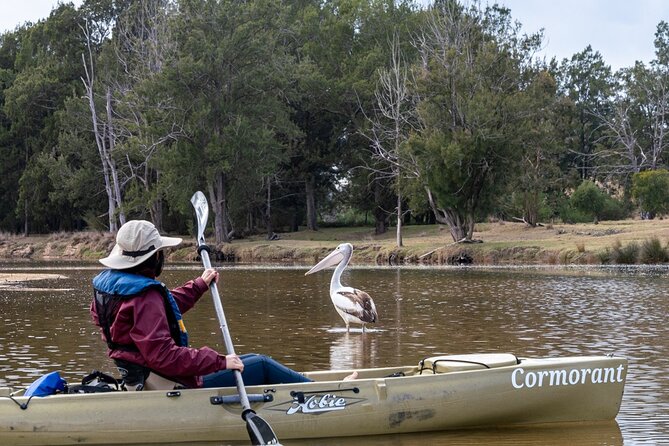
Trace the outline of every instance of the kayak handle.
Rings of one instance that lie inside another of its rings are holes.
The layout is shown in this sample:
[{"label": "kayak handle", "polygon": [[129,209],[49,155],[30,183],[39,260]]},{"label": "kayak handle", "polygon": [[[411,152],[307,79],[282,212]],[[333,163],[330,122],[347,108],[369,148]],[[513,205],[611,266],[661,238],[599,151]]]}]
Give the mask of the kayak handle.
[{"label": "kayak handle", "polygon": [[[227,396],[214,396],[210,397],[210,403],[213,405],[241,404],[241,399],[239,395],[229,395]],[[272,394],[248,394],[248,399],[250,403],[263,402],[272,402],[274,398]]]}]

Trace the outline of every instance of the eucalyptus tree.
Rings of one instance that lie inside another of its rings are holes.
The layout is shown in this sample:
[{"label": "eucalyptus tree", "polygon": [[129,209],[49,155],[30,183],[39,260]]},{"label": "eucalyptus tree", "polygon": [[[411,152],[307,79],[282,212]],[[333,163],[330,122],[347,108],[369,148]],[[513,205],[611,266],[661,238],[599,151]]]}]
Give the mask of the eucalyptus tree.
[{"label": "eucalyptus tree", "polygon": [[[77,60],[76,64],[80,71],[78,83],[79,90],[67,98],[58,114],[60,118],[60,131],[58,139],[58,152],[52,161],[49,177],[53,179],[54,190],[49,193],[52,200],[71,204],[74,208],[71,213],[92,228],[116,231],[120,217],[124,222],[121,210],[121,190],[119,178],[116,171],[116,159],[112,157],[109,149],[113,142],[110,138],[112,126],[108,126],[106,122],[112,122],[107,113],[111,101],[111,73],[102,54],[109,47],[112,30],[120,14],[127,6],[128,1],[104,0],[85,0],[78,11],[83,21],[73,30],[85,43],[73,55]],[[99,109],[101,117],[97,116]]]},{"label": "eucalyptus tree", "polygon": [[325,197],[329,188],[338,182],[337,176],[346,171],[342,166],[342,160],[351,132],[347,127],[348,116],[341,106],[353,92],[350,84],[345,85],[344,78],[349,70],[351,54],[355,51],[354,25],[363,2],[358,0],[352,2],[304,0],[290,3],[287,9],[286,21],[289,25],[289,31],[284,37],[284,45],[294,59],[293,74],[287,102],[291,111],[291,120],[301,133],[288,144],[289,155],[282,169],[291,176],[292,182],[284,185],[292,188],[294,206],[304,205],[306,225],[309,230],[317,230],[317,205],[320,197]]},{"label": "eucalyptus tree", "polygon": [[537,225],[545,209],[549,208],[547,201],[552,194],[563,194],[563,188],[559,163],[562,153],[559,136],[555,124],[558,114],[556,91],[556,81],[547,70],[537,67],[537,74],[531,73],[531,80],[525,91],[526,94],[519,98],[521,107],[531,112],[520,121],[517,129],[519,136],[516,143],[521,155],[517,175],[513,175],[514,179],[509,185],[512,195],[517,201],[516,205],[522,210],[522,221],[533,227]]},{"label": "eucalyptus tree", "polygon": [[6,101],[6,89],[10,87],[16,77],[16,72],[14,65],[20,47],[22,34],[26,31],[19,29],[0,35],[0,149],[3,155],[0,165],[0,228],[5,231],[16,232],[21,228],[16,213],[16,207],[18,196],[16,187],[21,174],[20,166],[24,163],[24,156],[22,156],[22,145],[20,136],[13,131],[11,119],[6,114],[4,105]]},{"label": "eucalyptus tree", "polygon": [[[94,42],[94,36],[89,30],[88,26],[83,26],[83,30],[87,43],[87,52],[81,55],[85,73],[82,79],[85,91],[84,97],[88,105],[90,122],[99,158],[107,201],[108,231],[115,232],[119,226],[125,223],[125,213],[122,207],[122,197],[119,170],[114,152],[117,138],[113,121],[112,94],[110,82],[98,82],[98,77],[96,69],[99,55],[99,48],[105,44],[106,36],[101,36],[101,40]],[[105,70],[101,70],[103,77]]]},{"label": "eucalyptus tree", "polygon": [[[351,170],[364,164],[371,164],[368,138],[361,137],[360,129],[368,124],[362,111],[373,109],[374,89],[378,69],[389,62],[389,44],[394,28],[404,28],[403,36],[407,36],[414,3],[407,1],[375,0],[332,0],[321,2],[312,0],[292,3],[293,38],[287,42],[297,63],[294,94],[289,100],[293,119],[304,135],[292,144],[290,164],[286,170],[303,179],[306,210],[307,229],[317,230],[316,212],[319,207],[318,198],[324,198],[329,193],[342,193],[340,186],[367,176],[351,174]],[[384,220],[388,220],[386,214],[374,212]],[[369,184],[381,184],[378,180]]]},{"label": "eucalyptus tree", "polygon": [[615,82],[610,66],[605,63],[601,54],[589,45],[581,52],[573,55],[570,60],[564,59],[556,73],[558,80],[558,93],[570,101],[564,104],[559,119],[564,122],[561,126],[564,132],[564,139],[567,152],[564,156],[565,169],[575,168],[579,175],[579,180],[596,178],[597,174],[596,169],[598,164],[595,158],[597,154],[597,147],[603,144],[604,127],[603,122],[610,117],[610,110],[611,98],[615,91]]},{"label": "eucalyptus tree", "polygon": [[108,201],[109,228],[114,232],[117,222],[123,224],[128,214],[146,218],[146,214],[160,229],[163,218],[162,196],[165,192],[160,187],[159,159],[162,152],[181,135],[181,119],[170,95],[163,87],[165,66],[174,59],[175,48],[168,22],[177,9],[171,0],[142,0],[129,3],[114,16],[114,29],[109,39],[105,39],[100,51],[96,55],[91,48],[96,43],[87,23],[85,30],[89,45],[88,58],[84,59],[86,74],[84,81],[91,117],[92,126],[100,158]]},{"label": "eucalyptus tree", "polygon": [[170,188],[160,181],[162,173],[160,160],[162,153],[179,138],[183,136],[181,116],[171,95],[164,87],[166,66],[174,61],[176,53],[176,46],[169,23],[176,12],[176,5],[170,0],[143,0],[134,2],[118,19],[112,40],[115,59],[120,68],[115,87],[116,93],[114,98],[115,126],[120,137],[117,142],[119,154],[126,160],[124,206],[129,211],[137,214],[149,210],[151,220],[161,229],[163,219],[163,195],[170,193]]},{"label": "eucalyptus tree", "polygon": [[177,144],[173,156],[172,176],[183,173],[182,186],[194,180],[196,185],[204,185],[213,209],[216,243],[228,241],[236,223],[231,219],[234,209],[246,206],[240,194],[235,192],[254,190],[276,169],[282,155],[284,136],[294,133],[282,95],[286,87],[287,59],[277,37],[278,30],[279,4],[268,0],[249,2],[238,1],[185,0],[180,3],[179,15],[176,21],[177,60],[169,73],[169,83],[180,107],[184,112],[184,130],[188,137]]},{"label": "eucalyptus tree", "polygon": [[[481,8],[477,5],[466,7],[455,1],[435,2],[419,43],[423,68],[419,76],[419,86],[422,97],[418,109],[424,130],[411,139],[409,146],[419,163],[420,181],[437,221],[448,226],[454,241],[471,241],[476,220],[489,212],[507,182],[518,178],[514,173],[522,152],[519,146],[523,136],[518,130],[521,123],[535,112],[521,107],[530,79],[532,57],[541,44],[541,34],[519,36],[520,24],[511,21],[510,10],[496,6]],[[425,195],[413,198],[423,201]]]}]

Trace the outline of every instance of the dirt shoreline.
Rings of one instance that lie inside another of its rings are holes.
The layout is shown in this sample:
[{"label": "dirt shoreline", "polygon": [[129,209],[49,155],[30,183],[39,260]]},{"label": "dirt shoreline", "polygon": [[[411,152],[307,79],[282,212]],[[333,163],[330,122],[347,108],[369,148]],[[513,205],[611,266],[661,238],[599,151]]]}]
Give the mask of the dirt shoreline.
[{"label": "dirt shoreline", "polygon": [[[598,224],[548,225],[532,228],[517,222],[495,222],[478,224],[474,236],[483,243],[453,243],[446,228],[438,225],[404,227],[403,247],[397,248],[394,227],[382,236],[374,236],[372,228],[327,228],[316,231],[303,230],[292,233],[280,233],[278,240],[269,241],[263,236],[252,237],[214,246],[212,258],[218,262],[233,262],[259,264],[291,263],[296,264],[314,264],[341,242],[351,242],[355,249],[352,263],[364,265],[435,264],[469,263],[487,265],[516,264],[602,264],[611,249],[632,243],[641,244],[650,239],[658,239],[665,248],[669,239],[669,220],[625,220]],[[65,260],[94,261],[107,255],[115,243],[111,233],[89,232],[78,232],[22,237],[24,236],[0,236],[0,260]],[[197,262],[197,256],[194,236],[181,235],[185,242],[168,253],[171,261]]]}]

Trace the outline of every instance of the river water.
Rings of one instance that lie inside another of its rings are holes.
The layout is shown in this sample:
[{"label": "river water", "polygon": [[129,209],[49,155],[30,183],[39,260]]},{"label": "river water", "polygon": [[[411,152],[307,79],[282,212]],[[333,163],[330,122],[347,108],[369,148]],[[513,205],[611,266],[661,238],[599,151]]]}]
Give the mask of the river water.
[{"label": "river water", "polygon": [[[615,422],[384,436],[317,442],[321,444],[405,445],[546,444],[596,445],[669,444],[669,330],[667,326],[669,269],[662,267],[607,268],[564,268],[542,267],[509,268],[447,267],[349,268],[341,281],[367,291],[375,300],[381,321],[363,335],[359,329],[347,334],[328,297],[330,270],[304,277],[307,267],[226,267],[221,268],[220,290],[236,353],[263,352],[298,370],[359,368],[414,364],[424,357],[441,354],[508,352],[524,357],[615,354],[629,358],[629,371],[621,410]],[[96,264],[0,263],[0,274],[49,274],[45,279],[10,284],[0,281],[0,386],[25,386],[44,373],[58,369],[67,381],[74,384],[95,368],[117,375],[98,333],[89,318],[90,279],[101,270]],[[224,348],[211,298],[208,294],[184,317],[193,346],[207,345],[223,352]],[[160,278],[172,287],[200,274],[201,267],[195,264],[169,266]],[[309,442],[291,442],[287,444],[314,444]]]}]

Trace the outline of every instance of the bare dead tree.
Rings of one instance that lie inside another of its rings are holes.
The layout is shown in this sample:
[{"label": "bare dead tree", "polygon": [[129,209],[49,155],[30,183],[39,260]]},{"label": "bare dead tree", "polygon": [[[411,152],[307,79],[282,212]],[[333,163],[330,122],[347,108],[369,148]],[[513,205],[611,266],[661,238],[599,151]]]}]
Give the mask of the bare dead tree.
[{"label": "bare dead tree", "polygon": [[624,176],[638,172],[647,160],[644,149],[639,142],[638,129],[633,129],[630,120],[630,104],[624,101],[619,101],[614,104],[612,116],[597,115],[607,130],[607,134],[603,139],[610,144],[610,149],[598,151],[595,156],[598,160],[598,169],[610,177]]},{"label": "bare dead tree", "polygon": [[95,74],[94,57],[92,49],[92,35],[87,23],[82,29],[87,42],[88,62],[86,56],[82,53],[82,61],[86,77],[81,79],[85,89],[85,97],[88,101],[93,131],[101,163],[102,171],[108,202],[108,225],[110,232],[116,232],[118,228],[117,216],[121,225],[125,223],[125,215],[121,207],[121,197],[118,170],[112,152],[115,139],[110,119],[111,111],[110,91],[108,87],[105,93],[107,114],[107,121],[101,120],[98,115],[95,98],[96,78]]},{"label": "bare dead tree", "polygon": [[607,147],[594,154],[598,162],[599,170],[609,177],[624,177],[645,170],[655,170],[660,166],[669,146],[669,138],[667,134],[669,123],[669,75],[665,67],[657,66],[647,69],[640,65],[633,69],[633,80],[627,82],[623,90],[613,101],[613,109],[611,115],[597,114],[607,132],[600,142]]},{"label": "bare dead tree", "polygon": [[380,162],[374,166],[366,166],[379,178],[389,178],[394,182],[397,201],[395,212],[397,217],[396,244],[399,247],[403,246],[402,235],[402,221],[405,213],[402,208],[403,199],[401,185],[401,178],[415,178],[418,174],[417,163],[411,154],[401,150],[402,146],[408,139],[411,131],[415,130],[419,124],[416,114],[416,104],[417,96],[411,86],[413,82],[412,75],[402,54],[399,36],[396,31],[389,40],[390,57],[389,66],[378,70],[378,79],[375,94],[375,106],[372,116],[367,118],[371,124],[371,128],[367,136],[370,140],[374,159]]}]

